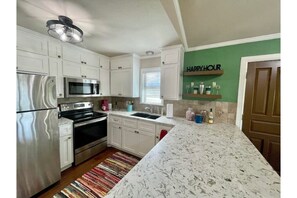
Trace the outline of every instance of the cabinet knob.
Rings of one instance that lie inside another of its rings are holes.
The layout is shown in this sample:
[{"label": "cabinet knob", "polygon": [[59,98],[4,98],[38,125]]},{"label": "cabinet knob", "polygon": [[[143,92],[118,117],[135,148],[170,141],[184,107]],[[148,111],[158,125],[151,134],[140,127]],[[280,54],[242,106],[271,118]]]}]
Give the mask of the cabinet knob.
[{"label": "cabinet knob", "polygon": [[71,139],[71,137],[68,137],[68,139]]},{"label": "cabinet knob", "polygon": [[82,64],[85,62],[81,61]]},{"label": "cabinet knob", "polygon": [[136,131],[134,132],[138,134],[140,132]]},{"label": "cabinet knob", "polygon": [[164,60],[163,62],[162,60],[162,64],[165,64]]},{"label": "cabinet knob", "polygon": [[59,56],[58,54],[58,58],[61,58],[60,54]]},{"label": "cabinet knob", "polygon": [[163,98],[163,96],[160,97]]},{"label": "cabinet knob", "polygon": [[118,69],[122,69],[122,67],[118,67]]},{"label": "cabinet knob", "polygon": [[118,128],[121,129],[121,127]]},{"label": "cabinet knob", "polygon": [[156,135],[156,139],[159,139],[158,135],[157,137]]},{"label": "cabinet knob", "polygon": [[61,92],[59,95],[60,96],[62,96]]},{"label": "cabinet knob", "polygon": [[100,66],[100,68],[103,68],[103,66]]}]

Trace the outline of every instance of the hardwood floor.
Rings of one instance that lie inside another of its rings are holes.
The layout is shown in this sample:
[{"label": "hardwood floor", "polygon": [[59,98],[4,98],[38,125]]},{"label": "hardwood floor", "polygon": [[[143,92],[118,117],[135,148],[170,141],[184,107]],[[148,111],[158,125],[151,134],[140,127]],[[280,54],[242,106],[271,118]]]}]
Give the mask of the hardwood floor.
[{"label": "hardwood floor", "polygon": [[90,170],[101,162],[105,160],[107,158],[111,156],[119,150],[111,147],[108,147],[106,150],[100,153],[89,160],[84,162],[81,164],[77,166],[73,167],[67,169],[61,173],[61,180],[55,184],[54,184],[36,195],[33,197],[43,198],[47,198],[51,197],[68,185],[74,180]]}]

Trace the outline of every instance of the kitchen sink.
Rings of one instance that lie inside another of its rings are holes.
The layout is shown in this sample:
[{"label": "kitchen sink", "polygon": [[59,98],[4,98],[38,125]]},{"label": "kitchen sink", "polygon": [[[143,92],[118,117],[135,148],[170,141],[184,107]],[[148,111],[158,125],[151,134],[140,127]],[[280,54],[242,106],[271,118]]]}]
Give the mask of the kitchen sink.
[{"label": "kitchen sink", "polygon": [[142,117],[142,118],[155,119],[159,118],[160,116],[148,114],[146,113],[133,113],[135,114],[131,114],[131,116]]}]

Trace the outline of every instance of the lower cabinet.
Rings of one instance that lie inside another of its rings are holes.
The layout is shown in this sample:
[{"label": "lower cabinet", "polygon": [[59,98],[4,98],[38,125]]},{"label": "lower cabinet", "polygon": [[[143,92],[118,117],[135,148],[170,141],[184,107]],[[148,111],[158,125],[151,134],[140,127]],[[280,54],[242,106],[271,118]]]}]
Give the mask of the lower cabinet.
[{"label": "lower cabinet", "polygon": [[59,125],[60,141],[60,163],[61,171],[62,171],[72,166],[73,160],[74,162],[73,155],[73,132],[72,123],[68,124]]},{"label": "lower cabinet", "polygon": [[135,155],[142,157],[147,153],[154,147],[155,143],[155,123],[151,122],[148,122],[136,119],[125,117],[110,115],[109,118],[109,139],[110,145],[117,148]]},{"label": "lower cabinet", "polygon": [[110,144],[118,148],[121,148],[122,146],[122,129],[121,125],[115,124],[111,124],[110,127]]}]

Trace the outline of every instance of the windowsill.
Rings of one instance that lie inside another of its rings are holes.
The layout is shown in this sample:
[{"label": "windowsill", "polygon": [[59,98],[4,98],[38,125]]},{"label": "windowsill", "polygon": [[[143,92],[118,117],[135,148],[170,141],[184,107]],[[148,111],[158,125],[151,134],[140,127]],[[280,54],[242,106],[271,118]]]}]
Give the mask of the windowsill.
[{"label": "windowsill", "polygon": [[156,106],[164,107],[164,104],[158,104],[144,103],[140,102],[139,104],[141,105],[145,105]]}]

